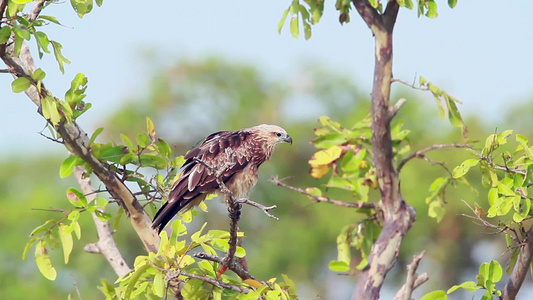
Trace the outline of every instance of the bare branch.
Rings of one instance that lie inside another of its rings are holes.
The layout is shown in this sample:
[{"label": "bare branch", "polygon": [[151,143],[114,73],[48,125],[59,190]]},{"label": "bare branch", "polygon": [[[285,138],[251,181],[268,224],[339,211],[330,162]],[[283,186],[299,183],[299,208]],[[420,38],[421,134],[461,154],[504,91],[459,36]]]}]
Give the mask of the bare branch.
[{"label": "bare branch", "polygon": [[393,119],[396,114],[397,114],[401,107],[405,104],[407,100],[404,98],[400,98],[395,104],[389,108],[389,118],[392,119]]},{"label": "bare branch", "polygon": [[401,161],[397,168],[397,172],[399,173],[405,164],[414,158],[423,158],[427,160],[424,154],[432,150],[447,148],[468,148],[472,147],[468,144],[460,144],[455,143],[451,144],[436,144],[415,152],[410,155],[406,158]]},{"label": "bare branch", "polygon": [[427,280],[427,272],[419,276],[416,276],[416,272],[419,264],[425,253],[423,250],[420,254],[414,256],[412,262],[407,267],[407,275],[406,282],[400,289],[396,295],[395,294],[394,300],[411,300],[412,293],[415,288],[415,283],[416,279],[421,276]]},{"label": "bare branch", "polygon": [[429,91],[429,88],[427,88],[419,86],[415,86],[415,85],[399,79],[394,78],[390,81],[393,82],[397,82],[405,85],[410,87],[414,89],[425,91]]},{"label": "bare branch", "polygon": [[[423,274],[418,275],[415,280],[413,286],[413,290],[414,290],[424,283],[428,281],[429,278],[427,273],[423,273]],[[405,285],[403,285],[393,299],[394,300],[398,299],[396,297],[401,293],[403,293],[404,288],[405,290]],[[400,297],[399,299],[401,299]]]},{"label": "bare branch", "polygon": [[[91,213],[93,218],[94,223],[97,230],[98,240],[96,243],[86,245],[84,250],[91,253],[99,253],[103,255],[118,276],[120,277],[124,276],[131,271],[125,260],[118,249],[113,237],[113,232],[109,223],[98,218],[95,213]],[[91,183],[90,178],[84,178],[83,176],[84,168],[78,165],[74,170],[74,174],[80,186],[83,193],[87,195],[86,197],[88,202],[93,202],[96,198],[96,194],[92,193],[93,189]]]},{"label": "bare branch", "polygon": [[311,197],[318,202],[323,202],[332,204],[338,206],[361,209],[375,209],[375,203],[366,203],[361,201],[355,202],[346,202],[339,200],[331,199],[327,197],[320,196],[309,193],[302,189],[291,186],[283,183],[276,175],[269,180],[274,184],[300,193],[307,196]]},{"label": "bare branch", "polygon": [[267,216],[276,220],[279,220],[279,218],[269,213],[269,210],[271,210],[278,207],[276,205],[270,206],[268,207],[253,201],[246,198],[240,198],[235,201],[238,203],[246,204],[257,208],[258,208],[264,212]]}]

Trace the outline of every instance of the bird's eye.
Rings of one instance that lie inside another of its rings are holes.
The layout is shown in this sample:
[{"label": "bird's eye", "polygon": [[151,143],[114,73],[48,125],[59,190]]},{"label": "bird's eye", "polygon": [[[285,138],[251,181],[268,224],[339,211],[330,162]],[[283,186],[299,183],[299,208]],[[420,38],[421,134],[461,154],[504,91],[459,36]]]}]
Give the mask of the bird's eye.
[{"label": "bird's eye", "polygon": [[282,134],[279,132],[277,132],[276,135],[277,137],[281,137]]}]

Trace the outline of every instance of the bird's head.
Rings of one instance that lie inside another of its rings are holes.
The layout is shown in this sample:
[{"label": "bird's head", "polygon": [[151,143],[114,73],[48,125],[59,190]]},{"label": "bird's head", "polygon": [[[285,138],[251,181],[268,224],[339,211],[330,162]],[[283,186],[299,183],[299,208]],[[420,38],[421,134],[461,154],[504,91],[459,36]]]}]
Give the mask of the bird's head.
[{"label": "bird's head", "polygon": [[275,125],[262,124],[249,128],[254,130],[260,134],[270,145],[274,146],[280,143],[284,142],[292,144],[292,139],[283,128]]}]

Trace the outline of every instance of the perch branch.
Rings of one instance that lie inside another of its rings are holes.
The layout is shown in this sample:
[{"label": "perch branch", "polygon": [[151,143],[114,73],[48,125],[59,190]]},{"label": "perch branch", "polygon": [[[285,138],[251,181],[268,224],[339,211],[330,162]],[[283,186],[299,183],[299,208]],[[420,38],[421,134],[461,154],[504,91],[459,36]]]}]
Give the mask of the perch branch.
[{"label": "perch branch", "polygon": [[311,197],[318,202],[323,202],[332,204],[338,206],[361,209],[375,209],[375,203],[366,203],[361,201],[355,202],[346,202],[338,200],[327,198],[329,197],[320,196],[309,193],[302,189],[288,185],[283,183],[276,175],[269,180],[274,184],[300,193],[307,196]]},{"label": "perch branch", "polygon": [[256,202],[250,200],[246,198],[240,198],[235,201],[238,203],[246,204],[257,208],[263,211],[267,216],[276,220],[279,220],[279,218],[269,213],[269,210],[277,208],[277,205],[269,206],[268,207]]}]

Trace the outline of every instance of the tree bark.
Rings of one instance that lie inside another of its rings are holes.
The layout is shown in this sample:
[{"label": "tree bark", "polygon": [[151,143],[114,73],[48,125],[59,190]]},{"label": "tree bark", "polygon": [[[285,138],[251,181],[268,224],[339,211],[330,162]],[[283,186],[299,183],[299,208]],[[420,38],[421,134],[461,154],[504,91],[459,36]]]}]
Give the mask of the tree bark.
[{"label": "tree bark", "polygon": [[390,89],[392,77],[393,39],[393,30],[399,7],[396,1],[392,0],[388,2],[385,12],[381,15],[373,8],[367,0],[353,0],[354,5],[361,16],[373,33],[375,38],[375,64],[372,94],[372,130],[373,162],[376,169],[381,198],[378,204],[377,210],[383,220],[383,228],[377,240],[372,247],[368,260],[368,266],[361,274],[354,291],[352,299],[356,300],[369,299],[378,299],[385,278],[398,256],[400,246],[403,239],[415,219],[415,213],[413,208],[406,204],[401,195],[398,176],[393,163],[393,153],[390,124],[394,113],[390,106]]}]

